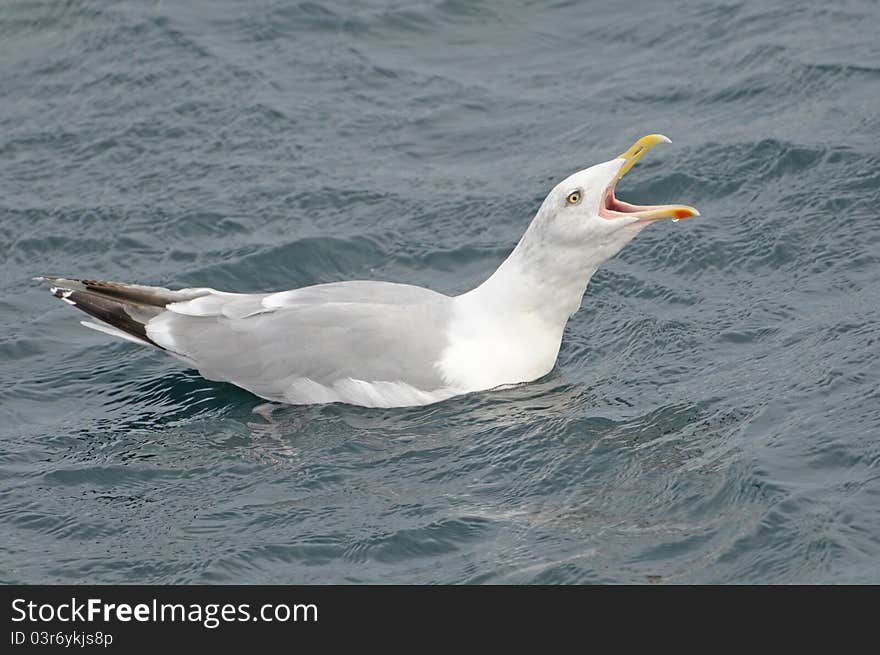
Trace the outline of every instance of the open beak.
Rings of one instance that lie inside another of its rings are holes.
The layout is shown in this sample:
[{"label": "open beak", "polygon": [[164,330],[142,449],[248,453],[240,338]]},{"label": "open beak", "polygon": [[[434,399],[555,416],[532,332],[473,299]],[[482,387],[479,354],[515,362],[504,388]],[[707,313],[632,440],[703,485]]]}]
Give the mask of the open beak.
[{"label": "open beak", "polygon": [[599,215],[605,218],[615,218],[623,216],[636,217],[641,219],[637,222],[648,222],[665,218],[679,219],[699,216],[699,212],[694,207],[683,205],[634,205],[617,199],[614,194],[616,184],[648,150],[660,143],[671,143],[671,139],[659,134],[653,134],[641,138],[623,153],[619,155],[617,159],[623,159],[624,163],[607,188],[600,208]]}]

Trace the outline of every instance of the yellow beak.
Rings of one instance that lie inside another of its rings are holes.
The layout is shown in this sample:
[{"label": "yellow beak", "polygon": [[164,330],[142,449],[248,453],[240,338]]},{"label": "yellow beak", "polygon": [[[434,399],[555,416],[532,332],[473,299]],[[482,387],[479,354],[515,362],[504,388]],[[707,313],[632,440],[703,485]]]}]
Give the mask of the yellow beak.
[{"label": "yellow beak", "polygon": [[[638,211],[626,211],[627,214],[647,220],[667,218],[679,219],[699,216],[699,212],[694,207],[683,205],[656,205],[652,206],[632,206]],[[616,184],[648,150],[661,143],[671,143],[670,139],[660,134],[652,134],[643,137],[637,141],[628,149],[616,158],[626,160],[611,184]]]}]

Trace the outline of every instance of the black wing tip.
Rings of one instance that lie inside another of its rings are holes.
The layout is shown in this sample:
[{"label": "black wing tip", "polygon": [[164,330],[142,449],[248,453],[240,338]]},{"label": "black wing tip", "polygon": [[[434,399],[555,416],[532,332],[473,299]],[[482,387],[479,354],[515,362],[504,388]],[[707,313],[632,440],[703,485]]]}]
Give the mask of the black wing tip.
[{"label": "black wing tip", "polygon": [[164,348],[149,337],[146,331],[146,323],[129,314],[131,306],[125,301],[88,290],[68,289],[53,286],[52,291],[55,296],[72,305],[89,315],[110,326],[130,335],[147,344],[152,345],[164,350]]},{"label": "black wing tip", "polygon": [[119,297],[120,293],[112,288],[105,288],[106,282],[50,276],[40,276],[33,279],[50,285],[49,291],[55,297],[73,306],[105,324],[129,335],[146,344],[165,350],[147,335],[145,323],[128,314],[129,305],[138,303],[129,301],[124,297]]}]

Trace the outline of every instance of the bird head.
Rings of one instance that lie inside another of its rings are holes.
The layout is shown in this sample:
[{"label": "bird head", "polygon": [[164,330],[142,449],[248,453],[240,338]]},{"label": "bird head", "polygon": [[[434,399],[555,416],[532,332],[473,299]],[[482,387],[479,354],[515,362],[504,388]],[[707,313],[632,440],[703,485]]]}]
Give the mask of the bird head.
[{"label": "bird head", "polygon": [[699,212],[693,207],[678,204],[662,205],[634,205],[618,199],[615,194],[616,184],[648,150],[658,144],[671,142],[666,136],[653,134],[641,138],[628,149],[613,159],[574,173],[554,187],[543,203],[538,215],[538,224],[552,240],[574,245],[581,241],[598,252],[607,249],[610,253],[603,260],[614,254],[648,224],[667,218],[676,220],[698,216]]}]

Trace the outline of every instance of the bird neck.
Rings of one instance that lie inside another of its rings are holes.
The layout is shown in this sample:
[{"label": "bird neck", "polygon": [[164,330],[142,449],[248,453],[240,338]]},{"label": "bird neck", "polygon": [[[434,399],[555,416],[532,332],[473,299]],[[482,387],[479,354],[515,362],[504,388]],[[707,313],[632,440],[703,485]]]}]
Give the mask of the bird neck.
[{"label": "bird neck", "polygon": [[474,304],[496,316],[506,316],[513,320],[520,316],[540,319],[561,332],[571,315],[578,310],[589,281],[599,265],[584,248],[582,244],[558,243],[548,244],[542,236],[529,229],[508,257],[486,281],[467,295]]}]

